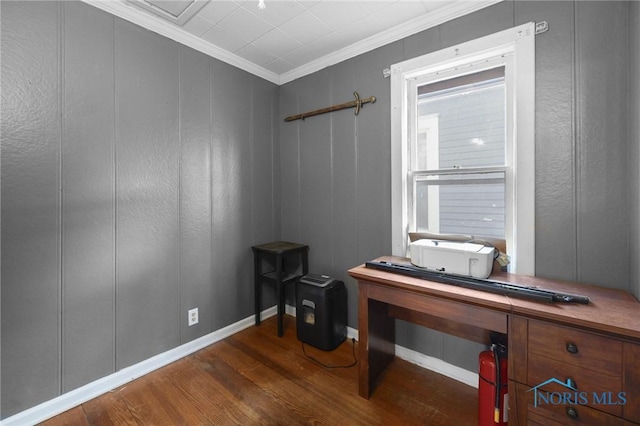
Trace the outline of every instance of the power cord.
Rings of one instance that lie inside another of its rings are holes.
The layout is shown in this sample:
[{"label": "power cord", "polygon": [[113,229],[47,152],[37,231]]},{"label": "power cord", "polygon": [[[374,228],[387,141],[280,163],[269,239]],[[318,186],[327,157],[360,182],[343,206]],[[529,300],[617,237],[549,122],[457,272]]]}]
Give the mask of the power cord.
[{"label": "power cord", "polygon": [[345,365],[328,365],[323,363],[315,358],[311,356],[306,353],[305,346],[304,342],[301,342],[303,354],[312,361],[321,366],[325,368],[349,368],[355,366],[357,363],[355,352],[355,338],[352,338],[352,352],[354,360],[351,364]]}]

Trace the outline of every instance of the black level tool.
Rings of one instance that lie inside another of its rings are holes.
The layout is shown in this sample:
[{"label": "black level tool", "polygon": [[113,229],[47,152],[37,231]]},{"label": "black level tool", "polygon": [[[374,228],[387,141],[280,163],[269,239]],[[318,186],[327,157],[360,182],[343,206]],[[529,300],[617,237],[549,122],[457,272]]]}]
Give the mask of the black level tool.
[{"label": "black level tool", "polygon": [[493,293],[538,301],[551,303],[555,302],[589,304],[590,300],[588,296],[570,294],[541,289],[536,287],[523,286],[502,282],[460,276],[431,271],[416,266],[383,261],[370,261],[365,264],[366,267],[410,276],[451,285]]}]

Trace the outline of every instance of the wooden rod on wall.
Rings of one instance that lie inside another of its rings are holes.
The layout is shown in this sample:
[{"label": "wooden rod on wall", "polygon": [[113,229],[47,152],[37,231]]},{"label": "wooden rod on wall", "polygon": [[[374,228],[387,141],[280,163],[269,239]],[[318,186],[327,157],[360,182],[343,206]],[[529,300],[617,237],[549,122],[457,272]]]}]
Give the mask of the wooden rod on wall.
[{"label": "wooden rod on wall", "polygon": [[336,111],[348,108],[356,108],[355,115],[358,115],[363,105],[369,103],[375,103],[376,99],[374,95],[368,98],[361,99],[357,91],[355,91],[354,94],[355,100],[348,102],[308,112],[287,117],[283,121],[288,122],[301,119],[304,120],[305,118],[330,112]]}]

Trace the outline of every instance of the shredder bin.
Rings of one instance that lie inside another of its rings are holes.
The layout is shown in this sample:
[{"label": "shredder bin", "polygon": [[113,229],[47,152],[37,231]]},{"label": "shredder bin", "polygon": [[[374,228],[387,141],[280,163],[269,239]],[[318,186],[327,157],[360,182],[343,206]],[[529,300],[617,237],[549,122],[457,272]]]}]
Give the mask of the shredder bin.
[{"label": "shredder bin", "polygon": [[326,275],[310,274],[301,277],[296,284],[296,319],[297,337],[301,341],[323,350],[329,351],[334,349],[342,343],[346,338],[347,308],[347,297],[346,288],[343,281],[336,280]]}]

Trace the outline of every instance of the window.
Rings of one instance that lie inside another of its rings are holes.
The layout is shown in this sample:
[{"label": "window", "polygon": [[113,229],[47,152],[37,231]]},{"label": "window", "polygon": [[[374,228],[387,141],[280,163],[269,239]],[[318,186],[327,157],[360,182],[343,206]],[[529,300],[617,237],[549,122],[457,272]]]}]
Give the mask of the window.
[{"label": "window", "polygon": [[394,65],[391,69],[392,117],[392,186],[393,254],[407,255],[407,232],[426,232],[467,235],[505,239],[511,260],[510,271],[524,274],[535,275],[534,216],[534,24],[531,23]]}]

